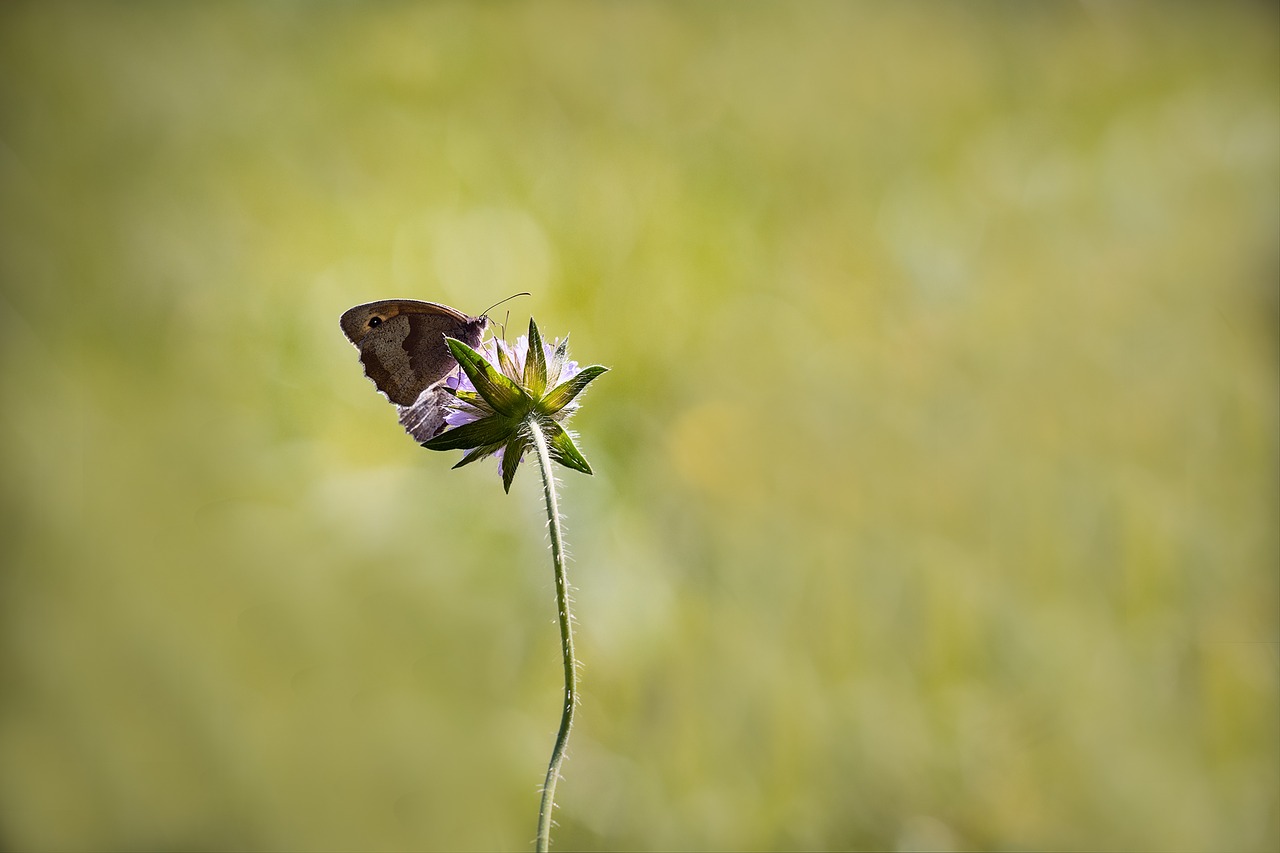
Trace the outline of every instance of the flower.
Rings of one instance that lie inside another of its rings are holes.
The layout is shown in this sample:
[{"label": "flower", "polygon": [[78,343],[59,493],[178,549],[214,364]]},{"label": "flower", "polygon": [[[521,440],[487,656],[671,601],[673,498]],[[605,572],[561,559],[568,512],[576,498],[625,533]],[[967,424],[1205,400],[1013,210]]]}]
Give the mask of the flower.
[{"label": "flower", "polygon": [[531,318],[528,333],[511,345],[493,338],[476,350],[456,339],[446,338],[447,345],[462,370],[445,380],[444,389],[454,398],[445,417],[446,430],[421,445],[426,448],[440,451],[462,449],[469,451],[455,467],[459,467],[499,453],[504,489],[508,491],[523,455],[534,443],[534,428],[545,436],[549,457],[567,467],[592,475],[591,467],[577,448],[571,435],[562,425],[578,407],[577,396],[607,368],[596,364],[582,369],[568,358],[567,337],[552,344],[544,343],[535,323]]}]

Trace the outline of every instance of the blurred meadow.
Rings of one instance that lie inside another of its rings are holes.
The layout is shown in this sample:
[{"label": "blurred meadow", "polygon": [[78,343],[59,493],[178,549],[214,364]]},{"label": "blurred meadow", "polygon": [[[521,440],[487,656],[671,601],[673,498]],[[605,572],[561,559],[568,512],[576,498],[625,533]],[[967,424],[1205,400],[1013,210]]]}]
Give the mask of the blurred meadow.
[{"label": "blurred meadow", "polygon": [[1280,469],[1277,314],[1280,267],[1280,23],[1273,3],[275,4],[3,4],[0,17],[0,846],[17,850],[529,850],[540,784],[558,720],[561,682],[553,587],[536,469],[527,464],[507,496],[491,463],[450,472],[456,457],[417,449],[368,379],[336,321],[351,304],[395,296],[446,302],[472,314],[521,289],[533,293],[496,311],[517,335],[532,312],[547,336],[571,334],[576,358],[609,365],[574,422],[597,476],[563,473],[584,696],[561,786],[553,850],[1275,850],[1280,844]]}]

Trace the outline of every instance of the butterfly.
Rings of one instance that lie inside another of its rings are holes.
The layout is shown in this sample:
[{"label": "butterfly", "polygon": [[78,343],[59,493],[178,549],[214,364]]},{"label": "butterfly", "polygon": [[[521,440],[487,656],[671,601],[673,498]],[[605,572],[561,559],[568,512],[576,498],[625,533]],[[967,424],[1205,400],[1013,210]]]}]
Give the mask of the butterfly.
[{"label": "butterfly", "polygon": [[340,320],[342,331],[350,342],[359,349],[366,375],[397,408],[401,425],[419,442],[425,442],[444,430],[447,403],[452,399],[444,387],[444,380],[459,366],[445,344],[445,336],[459,340],[473,348],[478,347],[488,322],[487,313],[474,318],[444,304],[406,299],[389,299],[358,305],[344,312]]}]

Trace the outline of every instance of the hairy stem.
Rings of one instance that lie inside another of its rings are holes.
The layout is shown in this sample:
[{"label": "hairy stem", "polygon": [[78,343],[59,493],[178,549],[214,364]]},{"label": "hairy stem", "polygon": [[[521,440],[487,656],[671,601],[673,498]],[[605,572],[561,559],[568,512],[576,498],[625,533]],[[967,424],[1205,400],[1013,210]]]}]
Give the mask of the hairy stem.
[{"label": "hairy stem", "polygon": [[562,535],[555,483],[546,439],[536,419],[532,417],[526,422],[537,452],[542,475],[553,559],[564,672],[564,703],[560,725],[544,782],[539,813],[536,846],[537,853],[544,853],[549,850],[554,794],[570,731],[577,699],[577,673],[573,642],[572,623]]}]

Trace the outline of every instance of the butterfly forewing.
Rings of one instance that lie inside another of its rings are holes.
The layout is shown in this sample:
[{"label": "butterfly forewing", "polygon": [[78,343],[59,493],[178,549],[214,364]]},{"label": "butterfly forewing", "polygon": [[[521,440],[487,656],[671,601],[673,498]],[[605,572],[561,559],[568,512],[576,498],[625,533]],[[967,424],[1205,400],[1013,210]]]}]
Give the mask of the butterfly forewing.
[{"label": "butterfly forewing", "polygon": [[343,314],[341,324],[344,333],[359,350],[366,374],[387,397],[400,408],[401,422],[409,433],[422,442],[442,429],[444,400],[437,394],[424,394],[458,366],[445,343],[445,337],[453,337],[473,347],[478,346],[486,324],[485,317],[473,318],[444,305],[413,300],[384,300],[354,307]]}]

